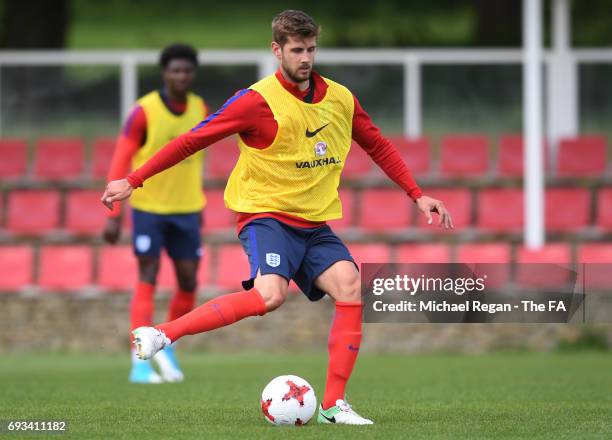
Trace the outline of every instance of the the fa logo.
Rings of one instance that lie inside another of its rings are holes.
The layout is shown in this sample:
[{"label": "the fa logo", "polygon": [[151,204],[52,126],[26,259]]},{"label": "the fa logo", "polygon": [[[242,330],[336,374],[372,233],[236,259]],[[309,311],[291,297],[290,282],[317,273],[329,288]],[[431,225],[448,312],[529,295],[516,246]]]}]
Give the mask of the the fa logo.
[{"label": "the fa logo", "polygon": [[275,253],[266,253],[266,262],[268,266],[273,267],[278,267],[280,264],[280,255]]},{"label": "the fa logo", "polygon": [[327,151],[327,144],[324,142],[317,142],[314,148],[315,148],[315,154],[318,156],[322,156],[326,155]]},{"label": "the fa logo", "polygon": [[141,253],[144,253],[150,250],[151,246],[151,237],[147,235],[137,235],[135,241],[135,246],[137,250]]}]

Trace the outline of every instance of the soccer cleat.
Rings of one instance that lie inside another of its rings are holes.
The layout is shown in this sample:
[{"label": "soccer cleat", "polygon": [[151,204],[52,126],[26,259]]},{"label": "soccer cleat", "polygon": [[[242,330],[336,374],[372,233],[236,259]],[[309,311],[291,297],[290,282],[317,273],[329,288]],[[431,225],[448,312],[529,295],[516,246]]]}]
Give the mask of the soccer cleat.
[{"label": "soccer cleat", "polygon": [[157,364],[160,370],[161,375],[164,381],[169,382],[182,382],[184,379],[184,375],[177,361],[173,345],[166,345],[165,348],[154,355],[153,359]]},{"label": "soccer cleat", "polygon": [[359,415],[355,412],[347,402],[341,399],[337,399],[336,405],[325,410],[320,405],[317,419],[319,423],[330,424],[334,423],[336,424],[359,425],[369,425],[374,423],[374,422]]},{"label": "soccer cleat", "polygon": [[143,360],[151,359],[155,354],[166,346],[171,344],[170,339],[161,331],[153,327],[140,327],[133,330],[132,333],[134,337],[134,344],[137,357]]},{"label": "soccer cleat", "polygon": [[162,377],[153,369],[150,361],[146,360],[142,360],[137,357],[134,351],[132,351],[132,368],[129,376],[129,380],[131,383],[146,384],[157,384],[163,382]]}]

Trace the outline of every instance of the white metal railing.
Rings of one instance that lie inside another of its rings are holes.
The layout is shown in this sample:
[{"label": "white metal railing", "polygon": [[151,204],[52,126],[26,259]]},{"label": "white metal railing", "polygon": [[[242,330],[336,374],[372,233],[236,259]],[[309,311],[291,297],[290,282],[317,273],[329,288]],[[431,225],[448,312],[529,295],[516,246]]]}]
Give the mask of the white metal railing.
[{"label": "white metal railing", "polygon": [[[317,54],[317,64],[334,65],[398,65],[404,67],[403,108],[404,134],[414,137],[422,135],[421,69],[423,65],[459,65],[480,64],[495,65],[512,64],[521,65],[524,53],[518,49],[322,49]],[[137,51],[101,51],[0,51],[0,76],[2,67],[7,66],[84,65],[117,65],[120,69],[120,115],[123,120],[137,98],[138,82],[138,65],[155,65],[158,60],[158,51],[151,50]],[[268,50],[204,50],[199,52],[199,59],[202,65],[256,65],[259,77],[263,77],[276,69],[276,60]],[[574,49],[563,53],[575,69],[578,64],[591,63],[612,63],[612,49]],[[543,60],[545,64],[551,64],[560,53],[553,51],[544,51]],[[552,81],[556,73],[555,69],[547,69],[548,80]]]},{"label": "white metal railing", "polygon": [[[567,23],[568,0],[555,0],[555,26],[553,50],[541,52],[541,58],[546,67],[546,82],[548,91],[544,105],[538,104],[539,110],[533,113],[533,93],[542,87],[539,73],[534,76],[539,56],[532,59],[530,71],[535,78],[528,94],[524,75],[524,126],[533,126],[526,113],[538,115],[544,107],[547,111],[547,135],[551,149],[551,157],[555,157],[554,149],[560,136],[575,135],[579,131],[578,98],[578,65],[586,63],[612,63],[612,49],[571,49]],[[403,65],[403,111],[404,133],[411,138],[422,135],[422,90],[421,71],[423,65],[460,65],[481,64],[486,65],[523,64],[527,53],[520,49],[350,49],[321,49],[317,55],[317,63],[331,65]],[[152,65],[157,63],[158,51],[0,51],[0,76],[3,66],[83,65],[115,65],[120,67],[120,114],[123,121],[138,96],[138,65]],[[533,151],[541,152],[536,144],[541,137],[542,125],[536,123],[537,129],[531,129],[530,146],[526,151],[527,162],[526,187],[532,191],[526,191],[527,226],[525,237],[527,246],[537,248],[544,243],[543,216],[543,198],[541,157],[533,157]],[[272,54],[266,50],[206,50],[198,52],[201,65],[257,65],[259,78],[274,72],[277,64]],[[2,134],[2,117],[0,113],[0,137]],[[2,97],[0,88],[0,110],[2,107]]]}]

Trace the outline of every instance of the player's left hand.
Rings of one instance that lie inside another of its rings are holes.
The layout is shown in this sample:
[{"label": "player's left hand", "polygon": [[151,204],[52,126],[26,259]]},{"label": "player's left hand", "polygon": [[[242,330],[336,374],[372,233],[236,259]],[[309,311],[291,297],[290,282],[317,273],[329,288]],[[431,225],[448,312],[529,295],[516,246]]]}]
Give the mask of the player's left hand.
[{"label": "player's left hand", "polygon": [[113,202],[123,200],[129,198],[133,190],[127,179],[123,179],[119,180],[115,180],[108,183],[104,193],[101,198],[101,202],[110,210],[114,209],[113,208]]},{"label": "player's left hand", "polygon": [[427,224],[432,224],[433,220],[431,213],[434,212],[439,215],[439,226],[449,229],[455,228],[454,227],[451,216],[442,201],[424,195],[417,199],[416,202],[419,210],[423,212],[427,219]]}]

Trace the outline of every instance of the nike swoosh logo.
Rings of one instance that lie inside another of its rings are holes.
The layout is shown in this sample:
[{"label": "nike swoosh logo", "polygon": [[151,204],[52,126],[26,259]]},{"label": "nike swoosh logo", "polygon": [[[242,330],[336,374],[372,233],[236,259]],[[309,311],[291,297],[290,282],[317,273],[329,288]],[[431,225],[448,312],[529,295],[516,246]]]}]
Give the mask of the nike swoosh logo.
[{"label": "nike swoosh logo", "polygon": [[332,423],[336,423],[335,415],[330,418],[321,413],[322,416],[327,420]]},{"label": "nike swoosh logo", "polygon": [[326,126],[330,124],[328,123],[323,126],[311,132],[307,127],[306,132],[306,137],[310,138],[311,137],[315,136],[315,135],[326,127]]},{"label": "nike swoosh logo", "polygon": [[351,344],[349,344],[348,347],[349,350],[354,351],[359,351],[359,347],[355,347]]}]

